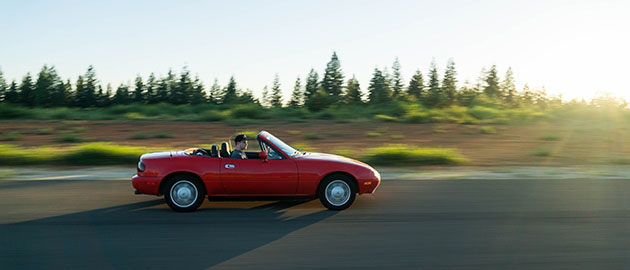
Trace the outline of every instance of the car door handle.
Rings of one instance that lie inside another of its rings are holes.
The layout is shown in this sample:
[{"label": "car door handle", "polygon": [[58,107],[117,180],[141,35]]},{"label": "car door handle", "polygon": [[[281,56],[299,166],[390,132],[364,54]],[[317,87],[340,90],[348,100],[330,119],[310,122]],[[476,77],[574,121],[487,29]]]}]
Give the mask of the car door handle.
[{"label": "car door handle", "polygon": [[225,168],[232,169],[236,167],[232,164],[225,164]]}]

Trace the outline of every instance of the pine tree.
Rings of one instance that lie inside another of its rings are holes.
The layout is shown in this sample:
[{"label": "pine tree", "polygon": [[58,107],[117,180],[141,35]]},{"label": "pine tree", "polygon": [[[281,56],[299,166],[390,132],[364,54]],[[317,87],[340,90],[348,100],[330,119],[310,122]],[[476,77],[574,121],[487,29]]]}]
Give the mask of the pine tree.
[{"label": "pine tree", "polygon": [[498,78],[496,65],[493,65],[489,71],[488,72],[485,78],[485,83],[486,85],[484,89],[484,93],[489,97],[501,97],[501,92],[499,86],[499,78]]},{"label": "pine tree", "polygon": [[175,77],[174,76],[170,70],[167,76],[160,79],[157,85],[157,87],[154,99],[154,103],[158,103],[167,102],[169,101],[170,91],[171,80]]},{"label": "pine tree", "polygon": [[111,84],[108,84],[106,88],[105,94],[103,97],[103,103],[105,106],[109,106],[113,104],[113,97],[114,93]]},{"label": "pine tree", "polygon": [[274,78],[274,79],[271,90],[270,105],[275,108],[279,108],[282,107],[282,96],[281,85],[279,81],[279,77],[277,73]]},{"label": "pine tree", "polygon": [[506,73],[505,77],[500,86],[501,91],[504,95],[504,99],[506,103],[511,105],[515,105],[516,93],[516,89],[515,82],[513,74],[511,67],[509,67]]},{"label": "pine tree", "polygon": [[192,88],[190,96],[190,104],[199,104],[206,103],[206,96],[205,92],[204,87],[200,79],[197,74],[194,81],[192,84]]},{"label": "pine tree", "polygon": [[289,107],[299,107],[303,105],[304,97],[304,91],[301,84],[301,79],[298,77],[296,80],[293,91],[291,97],[291,98],[288,104]]},{"label": "pine tree", "polygon": [[473,86],[467,81],[466,81],[462,87],[461,87],[457,93],[457,102],[459,105],[468,107],[472,105],[473,100],[479,95],[479,92],[477,88]]},{"label": "pine tree", "polygon": [[156,103],[156,94],[158,87],[159,89],[159,84],[156,79],[154,73],[150,73],[148,80],[147,78],[146,88],[146,91],[144,95],[144,99],[147,104],[152,104]]},{"label": "pine tree", "polygon": [[82,104],[84,104],[83,107],[90,107],[95,105],[96,101],[96,90],[98,82],[96,76],[93,66],[90,65],[85,75],[85,98]]},{"label": "pine tree", "polygon": [[413,76],[411,78],[407,91],[407,96],[412,97],[416,100],[421,100],[424,95],[424,80],[420,70],[417,70]]},{"label": "pine tree", "polygon": [[265,85],[263,88],[261,98],[259,102],[263,107],[270,107],[270,94],[268,88],[269,87]]},{"label": "pine tree", "polygon": [[55,80],[57,81],[53,90],[52,95],[51,106],[56,107],[67,106],[71,104],[71,85],[68,79],[67,84],[63,83],[59,77]]},{"label": "pine tree", "polygon": [[190,94],[192,91],[193,83],[189,72],[185,66],[179,79],[176,83],[171,89],[170,102],[173,104],[187,104],[190,98]]},{"label": "pine tree", "polygon": [[72,105],[76,107],[80,107],[81,106],[81,102],[80,100],[84,98],[82,97],[86,95],[84,94],[85,90],[85,84],[84,80],[83,75],[79,75],[77,79],[77,81],[75,85],[75,91]]},{"label": "pine tree", "polygon": [[16,104],[20,103],[20,94],[19,92],[17,83],[14,81],[12,81],[6,93],[4,101],[7,102],[11,103]]},{"label": "pine tree", "polygon": [[[140,75],[137,75],[135,79],[133,95],[132,101],[135,103],[142,104],[146,102],[145,95],[145,86],[142,79]],[[101,91],[102,93],[102,89],[101,87]]]},{"label": "pine tree", "polygon": [[32,78],[30,74],[31,73],[27,73],[25,77],[23,79],[19,87],[20,99],[20,103],[26,106],[30,107],[34,106],[34,86]]},{"label": "pine tree", "polygon": [[40,71],[37,79],[35,83],[34,98],[34,106],[50,107],[52,104],[52,95],[55,90],[55,86],[54,69],[49,69],[47,65],[44,65]]},{"label": "pine tree", "polygon": [[400,70],[400,64],[398,58],[396,58],[392,66],[392,75],[391,80],[392,96],[395,98],[399,98],[403,94],[403,90],[404,86],[403,83],[403,79]]},{"label": "pine tree", "polygon": [[222,102],[224,95],[220,86],[217,79],[215,77],[213,84],[209,90],[209,93],[208,102],[212,104],[219,104]]},{"label": "pine tree", "polygon": [[304,99],[304,103],[307,107],[309,102],[309,101],[313,94],[315,94],[318,90],[320,85],[318,73],[313,69],[311,69],[307,77],[306,83],[305,86]]},{"label": "pine tree", "polygon": [[444,93],[443,93],[439,83],[439,77],[437,67],[433,60],[429,73],[429,83],[427,91],[427,95],[425,99],[425,105],[431,107],[440,106],[443,102],[445,98]]},{"label": "pine tree", "polygon": [[130,103],[131,101],[131,96],[129,92],[129,88],[126,84],[121,84],[117,89],[112,101],[114,104],[119,105],[125,105]]},{"label": "pine tree", "polygon": [[354,75],[353,76],[352,78],[348,80],[346,88],[345,96],[345,102],[348,104],[363,104],[361,89],[360,90],[360,85],[358,81]]},{"label": "pine tree", "polygon": [[390,89],[390,85],[387,80],[383,74],[379,69],[375,68],[370,84],[368,88],[369,94],[369,103],[374,104],[379,104],[389,102],[391,99]]},{"label": "pine tree", "polygon": [[443,80],[442,85],[443,91],[445,98],[444,105],[448,105],[456,103],[457,85],[457,80],[456,75],[455,64],[451,58],[448,62]]},{"label": "pine tree", "polygon": [[236,91],[237,93],[237,85],[233,75],[231,76],[227,86],[225,87],[224,94],[222,101],[223,104],[233,104],[237,101],[238,97]]},{"label": "pine tree", "polygon": [[335,52],[333,52],[331,59],[328,63],[325,72],[321,85],[325,92],[329,95],[335,98],[334,103],[338,102],[342,92],[343,88],[344,77],[341,69],[340,62]]},{"label": "pine tree", "polygon": [[3,74],[1,70],[0,71],[0,102],[4,102],[6,100],[6,96],[8,89],[8,87]]}]

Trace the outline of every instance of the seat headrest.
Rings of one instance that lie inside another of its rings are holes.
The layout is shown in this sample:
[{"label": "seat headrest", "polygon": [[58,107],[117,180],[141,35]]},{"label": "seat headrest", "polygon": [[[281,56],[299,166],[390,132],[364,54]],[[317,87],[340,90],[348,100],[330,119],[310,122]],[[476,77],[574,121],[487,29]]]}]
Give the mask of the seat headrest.
[{"label": "seat headrest", "polygon": [[211,147],[211,152],[210,150],[211,157],[219,157],[219,146],[218,148],[217,144],[213,144]]},{"label": "seat headrest", "polygon": [[220,153],[221,157],[227,158],[231,157],[231,151],[229,143],[228,143],[224,141],[224,142],[221,143],[221,148]]}]

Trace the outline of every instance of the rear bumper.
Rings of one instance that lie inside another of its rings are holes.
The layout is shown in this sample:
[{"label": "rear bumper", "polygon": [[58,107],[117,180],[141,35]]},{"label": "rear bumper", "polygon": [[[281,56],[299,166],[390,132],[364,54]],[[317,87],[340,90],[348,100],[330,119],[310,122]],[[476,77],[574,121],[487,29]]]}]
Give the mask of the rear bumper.
[{"label": "rear bumper", "polygon": [[159,177],[150,177],[134,175],[131,180],[132,184],[136,191],[134,192],[137,194],[143,194],[158,195],[159,191],[159,188],[161,180]]}]

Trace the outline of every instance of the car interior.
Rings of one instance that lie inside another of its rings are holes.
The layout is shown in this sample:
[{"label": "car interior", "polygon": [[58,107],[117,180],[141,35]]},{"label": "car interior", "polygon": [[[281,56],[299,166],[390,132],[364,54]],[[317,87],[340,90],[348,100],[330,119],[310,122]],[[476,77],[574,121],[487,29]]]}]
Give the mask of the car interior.
[{"label": "car interior", "polygon": [[[220,149],[217,144],[212,144],[210,149],[199,148],[195,148],[187,149],[186,151],[189,155],[204,156],[208,156],[214,158],[230,158],[232,153],[232,149],[230,143],[226,141],[222,141],[220,145]],[[264,143],[259,141],[259,145],[262,151],[268,152],[268,160],[276,160],[284,158],[273,148]],[[259,152],[245,152],[248,159],[260,159]]]}]

